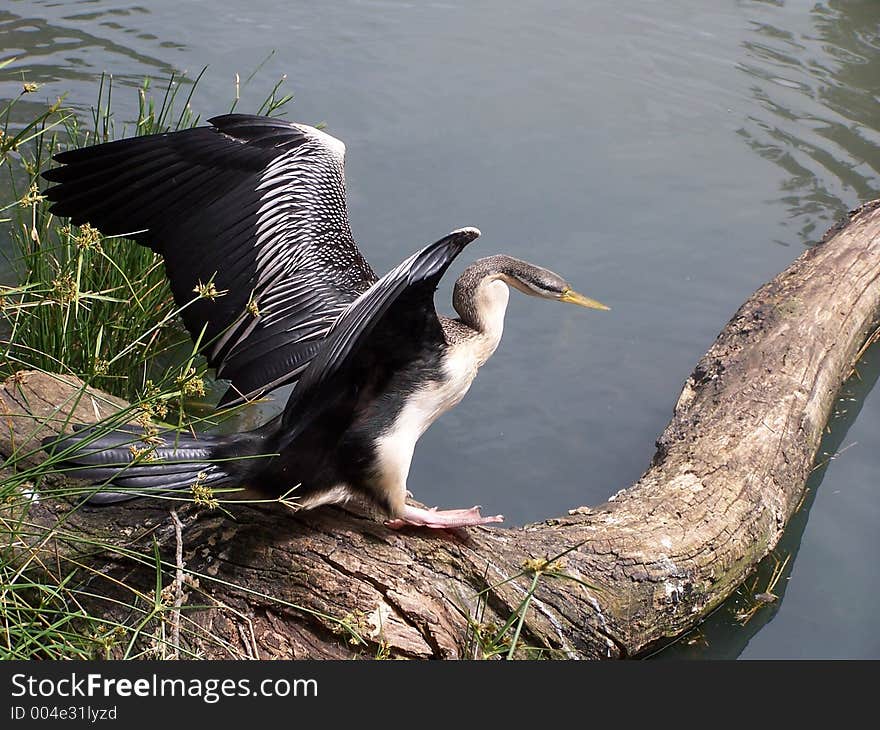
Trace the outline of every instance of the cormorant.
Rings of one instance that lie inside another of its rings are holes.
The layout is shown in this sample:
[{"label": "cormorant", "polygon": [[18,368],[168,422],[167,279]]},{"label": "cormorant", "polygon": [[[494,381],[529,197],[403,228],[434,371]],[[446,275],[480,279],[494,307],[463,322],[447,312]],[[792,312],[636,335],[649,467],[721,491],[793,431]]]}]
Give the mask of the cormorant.
[{"label": "cormorant", "polygon": [[[231,381],[222,405],[247,401],[281,385],[296,383],[283,412],[255,430],[227,435],[165,433],[151,460],[134,460],[128,445],[139,438],[137,430],[124,429],[99,437],[86,428],[52,442],[79,476],[105,486],[91,501],[105,503],[193,487],[248,487],[276,497],[290,491],[301,508],[361,498],[393,526],[412,525],[445,528],[502,521],[500,515],[483,517],[478,509],[426,510],[406,504],[407,478],[416,441],[435,419],[462,399],[476,374],[500,343],[510,287],[532,296],[599,309],[607,307],[574,291],[559,274],[502,254],[479,259],[467,267],[454,286],[455,320],[437,314],[433,299],[438,282],[454,258],[480,234],[476,228],[461,228],[417,252],[379,279],[353,241],[346,212],[343,143],[316,128],[268,117],[232,114],[210,118],[209,126],[116,141],[57,154],[58,166],[43,175],[55,185],[46,191],[54,214],[94,226],[106,235],[124,235],[162,255],[172,290],[184,322],[218,376]],[[225,296],[193,298],[193,292],[209,282]]]}]

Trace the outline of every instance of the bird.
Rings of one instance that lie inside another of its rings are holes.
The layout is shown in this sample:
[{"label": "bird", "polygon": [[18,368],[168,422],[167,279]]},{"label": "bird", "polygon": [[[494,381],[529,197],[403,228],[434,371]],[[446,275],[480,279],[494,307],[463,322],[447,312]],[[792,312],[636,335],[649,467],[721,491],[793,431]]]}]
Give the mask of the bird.
[{"label": "bird", "polygon": [[[440,315],[433,302],[438,283],[452,262],[481,232],[465,226],[418,250],[380,278],[362,255],[350,231],[346,204],[343,142],[317,128],[275,117],[226,113],[189,129],[129,138],[66,151],[53,157],[58,165],[44,173],[51,213],[148,247],[163,257],[167,278],[184,323],[217,376],[231,383],[219,404],[226,407],[252,401],[283,385],[294,385],[282,412],[255,428],[227,434],[177,432],[170,428],[153,437],[151,460],[138,459],[130,447],[145,435],[134,425],[103,433],[86,426],[45,442],[77,476],[101,486],[90,502],[104,504],[195,488],[243,488],[268,496],[291,494],[296,510],[357,501],[389,527],[459,528],[503,521],[502,515],[483,516],[479,506],[463,509],[424,508],[409,503],[408,476],[417,440],[440,415],[457,405],[500,342],[511,288],[533,297],[606,311],[608,307],[575,291],[563,277],[545,268],[499,253],[469,263],[455,284],[451,303],[458,317]],[[223,297],[192,297],[210,281]]]}]

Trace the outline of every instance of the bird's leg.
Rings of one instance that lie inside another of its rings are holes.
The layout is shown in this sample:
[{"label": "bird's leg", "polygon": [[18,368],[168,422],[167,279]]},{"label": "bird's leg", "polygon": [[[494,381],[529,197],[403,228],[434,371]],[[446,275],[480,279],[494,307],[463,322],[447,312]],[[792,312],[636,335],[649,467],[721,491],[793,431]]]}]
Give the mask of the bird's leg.
[{"label": "bird's leg", "polygon": [[421,526],[439,529],[446,529],[495,523],[503,521],[503,515],[498,515],[483,517],[480,512],[480,506],[475,506],[469,509],[438,510],[437,508],[427,509],[419,508],[409,505],[405,505],[402,517],[384,522],[386,526],[393,529],[399,529],[406,526]]}]

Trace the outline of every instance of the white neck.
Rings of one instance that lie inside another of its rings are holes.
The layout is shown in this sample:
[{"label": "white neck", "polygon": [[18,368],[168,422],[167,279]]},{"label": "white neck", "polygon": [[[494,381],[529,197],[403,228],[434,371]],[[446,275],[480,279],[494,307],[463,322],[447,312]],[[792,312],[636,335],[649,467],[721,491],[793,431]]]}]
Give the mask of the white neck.
[{"label": "white neck", "polygon": [[473,300],[474,310],[473,322],[467,322],[482,335],[483,341],[479,361],[480,366],[493,354],[501,339],[503,332],[505,316],[510,294],[508,286],[501,278],[487,277],[476,287]]}]

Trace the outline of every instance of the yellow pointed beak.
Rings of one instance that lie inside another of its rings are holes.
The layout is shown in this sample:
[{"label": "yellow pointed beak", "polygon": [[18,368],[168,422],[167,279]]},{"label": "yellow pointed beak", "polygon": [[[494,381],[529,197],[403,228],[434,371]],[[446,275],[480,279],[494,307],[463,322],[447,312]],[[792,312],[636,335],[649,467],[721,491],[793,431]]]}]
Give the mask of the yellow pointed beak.
[{"label": "yellow pointed beak", "polygon": [[560,301],[570,303],[589,308],[605,311],[609,311],[611,308],[598,301],[585,296],[571,289],[566,289],[561,296]]}]

